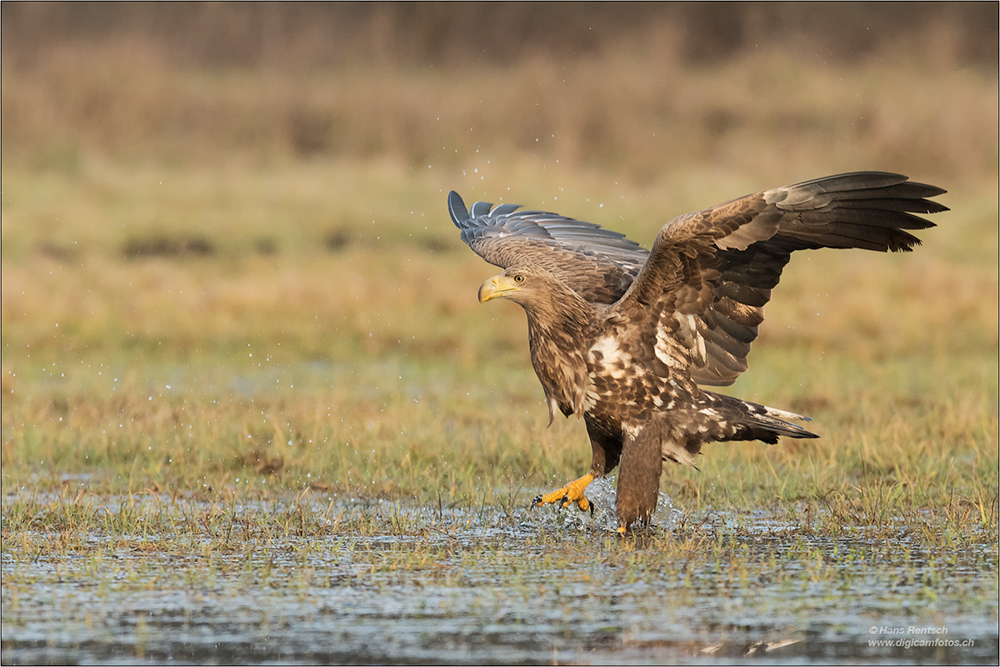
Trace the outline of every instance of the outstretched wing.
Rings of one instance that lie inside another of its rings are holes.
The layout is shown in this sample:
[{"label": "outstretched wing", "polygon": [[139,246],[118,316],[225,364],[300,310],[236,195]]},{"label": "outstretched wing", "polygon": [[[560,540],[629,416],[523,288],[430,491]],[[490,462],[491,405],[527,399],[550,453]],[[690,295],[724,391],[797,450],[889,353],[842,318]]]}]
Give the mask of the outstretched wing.
[{"label": "outstretched wing", "polygon": [[595,224],[576,220],[552,213],[520,209],[518,205],[504,204],[495,207],[489,202],[475,202],[470,212],[459,195],[452,190],[448,199],[449,212],[455,224],[461,231],[461,239],[488,262],[502,268],[517,265],[529,265],[545,269],[590,302],[610,305],[622,296],[647,259],[648,251],[622,234],[605,229]]},{"label": "outstretched wing", "polygon": [[[746,358],[763,319],[763,309],[793,251],[825,247],[908,251],[920,241],[907,231],[935,226],[914,213],[934,213],[949,209],[927,198],[945,193],[942,188],[908,181],[906,176],[880,172],[858,172],[826,177],[750,195],[698,212],[678,217],[662,228],[660,237],[671,228],[662,250],[666,258],[677,254],[686,239],[713,261],[697,261],[686,269],[693,275],[676,274],[674,283],[655,272],[650,272],[651,285],[639,290],[648,301],[659,288],[667,301],[694,298],[693,284],[699,284],[697,301],[683,304],[685,317],[674,316],[676,327],[665,321],[663,331],[680,337],[675,343],[689,351],[691,377],[700,384],[729,385],[747,368]],[[519,211],[517,206],[476,202],[469,213],[458,193],[449,193],[449,211],[465,242],[485,260],[503,268],[522,263],[544,268],[593,303],[612,304],[624,296],[646,262],[649,252],[620,234],[594,224],[539,211]],[[682,285],[687,284],[682,294],[666,294]],[[714,270],[713,278],[700,274],[701,268]]]},{"label": "outstretched wing", "polygon": [[882,251],[909,251],[921,241],[907,231],[935,226],[913,213],[932,213],[948,210],[943,205],[926,199],[946,192],[937,187],[908,181],[905,176],[879,172],[859,172],[827,177],[751,195],[701,211],[677,217],[660,230],[649,259],[630,288],[613,310],[639,328],[635,332],[664,360],[687,367],[696,383],[728,386],[747,368],[746,358],[763,318],[763,309],[793,251],[811,248],[859,248]]}]

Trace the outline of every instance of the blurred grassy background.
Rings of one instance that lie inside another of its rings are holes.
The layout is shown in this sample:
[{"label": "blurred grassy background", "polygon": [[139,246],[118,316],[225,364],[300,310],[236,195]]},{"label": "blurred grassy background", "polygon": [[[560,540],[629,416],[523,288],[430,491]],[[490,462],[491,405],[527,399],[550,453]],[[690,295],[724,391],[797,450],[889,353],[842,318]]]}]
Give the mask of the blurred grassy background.
[{"label": "blurred grassy background", "polygon": [[24,3],[6,8],[3,19],[3,157],[28,165],[74,169],[96,154],[121,163],[226,164],[237,158],[259,165],[283,160],[384,158],[412,168],[467,168],[522,156],[576,168],[587,166],[639,183],[698,168],[799,179],[797,164],[820,161],[825,170],[888,163],[898,170],[954,179],[995,172],[997,16],[988,4],[853,5],[459,4],[203,4],[175,7],[169,4]]},{"label": "blurred grassy background", "polygon": [[[894,170],[950,190],[941,200],[952,208],[911,257],[829,252],[798,257],[785,273],[746,376],[732,393],[813,414],[825,438],[814,448],[710,448],[703,474],[672,470],[692,498],[726,493],[723,470],[766,456],[774,475],[737,483],[755,498],[798,497],[857,481],[861,468],[942,491],[957,484],[986,499],[996,495],[998,60],[996,6],[988,3],[854,4],[159,4],[5,3],[2,15],[2,169],[3,475],[5,484],[55,483],[68,471],[104,471],[113,488],[226,486],[242,480],[376,492],[421,493],[462,483],[535,485],[582,470],[590,456],[581,424],[561,421],[546,432],[541,390],[529,369],[523,314],[509,303],[480,308],[474,292],[492,270],[460,243],[444,208],[449,189],[471,200],[511,201],[605,224],[647,244],[670,217],[761,189],[854,169]],[[789,468],[812,476],[812,485],[785,491]]]}]

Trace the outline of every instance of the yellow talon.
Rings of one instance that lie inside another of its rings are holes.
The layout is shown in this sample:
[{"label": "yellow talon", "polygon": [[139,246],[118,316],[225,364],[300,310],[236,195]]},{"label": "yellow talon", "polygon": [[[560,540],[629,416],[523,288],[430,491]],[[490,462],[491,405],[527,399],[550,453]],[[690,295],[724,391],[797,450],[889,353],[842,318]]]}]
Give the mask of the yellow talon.
[{"label": "yellow talon", "polygon": [[592,510],[590,502],[584,495],[584,490],[595,478],[593,474],[589,473],[582,477],[551,493],[539,496],[534,499],[534,503],[538,506],[562,501],[562,507],[568,507],[571,503],[576,502],[581,511],[585,511]]}]

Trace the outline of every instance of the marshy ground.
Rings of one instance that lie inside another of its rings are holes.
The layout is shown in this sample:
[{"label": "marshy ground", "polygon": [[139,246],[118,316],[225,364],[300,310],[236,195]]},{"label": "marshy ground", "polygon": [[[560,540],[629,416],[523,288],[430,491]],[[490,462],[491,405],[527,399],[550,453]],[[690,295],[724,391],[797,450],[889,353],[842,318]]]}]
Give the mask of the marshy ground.
[{"label": "marshy ground", "polygon": [[713,512],[693,526],[685,514],[674,531],[654,530],[622,541],[601,522],[579,524],[580,514],[556,517],[494,502],[477,507],[431,507],[355,499],[331,501],[308,493],[280,499],[210,501],[142,494],[124,498],[35,499],[20,503],[40,527],[71,506],[77,529],[20,531],[17,556],[5,555],[5,652],[13,662],[164,662],[485,663],[714,661],[766,656],[766,660],[949,663],[989,662],[995,659],[995,544],[987,529],[954,524],[956,517],[900,516],[874,525],[848,525],[829,511],[805,517],[801,503],[780,512]]},{"label": "marshy ground", "polygon": [[[985,65],[947,47],[947,29],[858,61],[812,61],[771,48],[693,63],[667,49],[672,29],[652,24],[630,43],[570,58],[537,50],[511,62],[379,60],[297,68],[183,59],[151,38],[53,39],[52,48],[36,52],[4,32],[2,211],[2,663],[124,662],[541,663],[724,661],[994,663],[998,660],[998,260],[996,56]],[[765,188],[858,168],[892,170],[948,189],[945,212],[911,255],[821,251],[794,257],[777,287],[745,374],[727,393],[812,416],[817,441],[708,446],[696,469],[665,468],[657,527],[619,539],[608,516],[614,488],[594,483],[595,514],[527,508],[530,499],[585,472],[591,456],[582,422],[559,419],[551,426],[529,361],[523,312],[512,304],[477,304],[476,288],[493,271],[461,243],[447,216],[446,192],[552,210],[620,230],[646,246],[669,217]]]}]

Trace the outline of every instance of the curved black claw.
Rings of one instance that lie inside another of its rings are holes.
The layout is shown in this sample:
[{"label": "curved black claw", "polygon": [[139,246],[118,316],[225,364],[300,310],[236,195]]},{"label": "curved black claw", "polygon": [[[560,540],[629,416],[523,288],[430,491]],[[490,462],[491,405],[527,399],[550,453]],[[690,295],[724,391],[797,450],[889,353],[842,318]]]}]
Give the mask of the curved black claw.
[{"label": "curved black claw", "polygon": [[[532,501],[530,507],[538,507],[542,506],[543,502],[543,496],[539,493]],[[568,496],[564,495],[555,503],[558,503],[560,507],[564,508],[569,506],[570,500]],[[592,503],[590,507],[591,515],[593,512]]]}]

